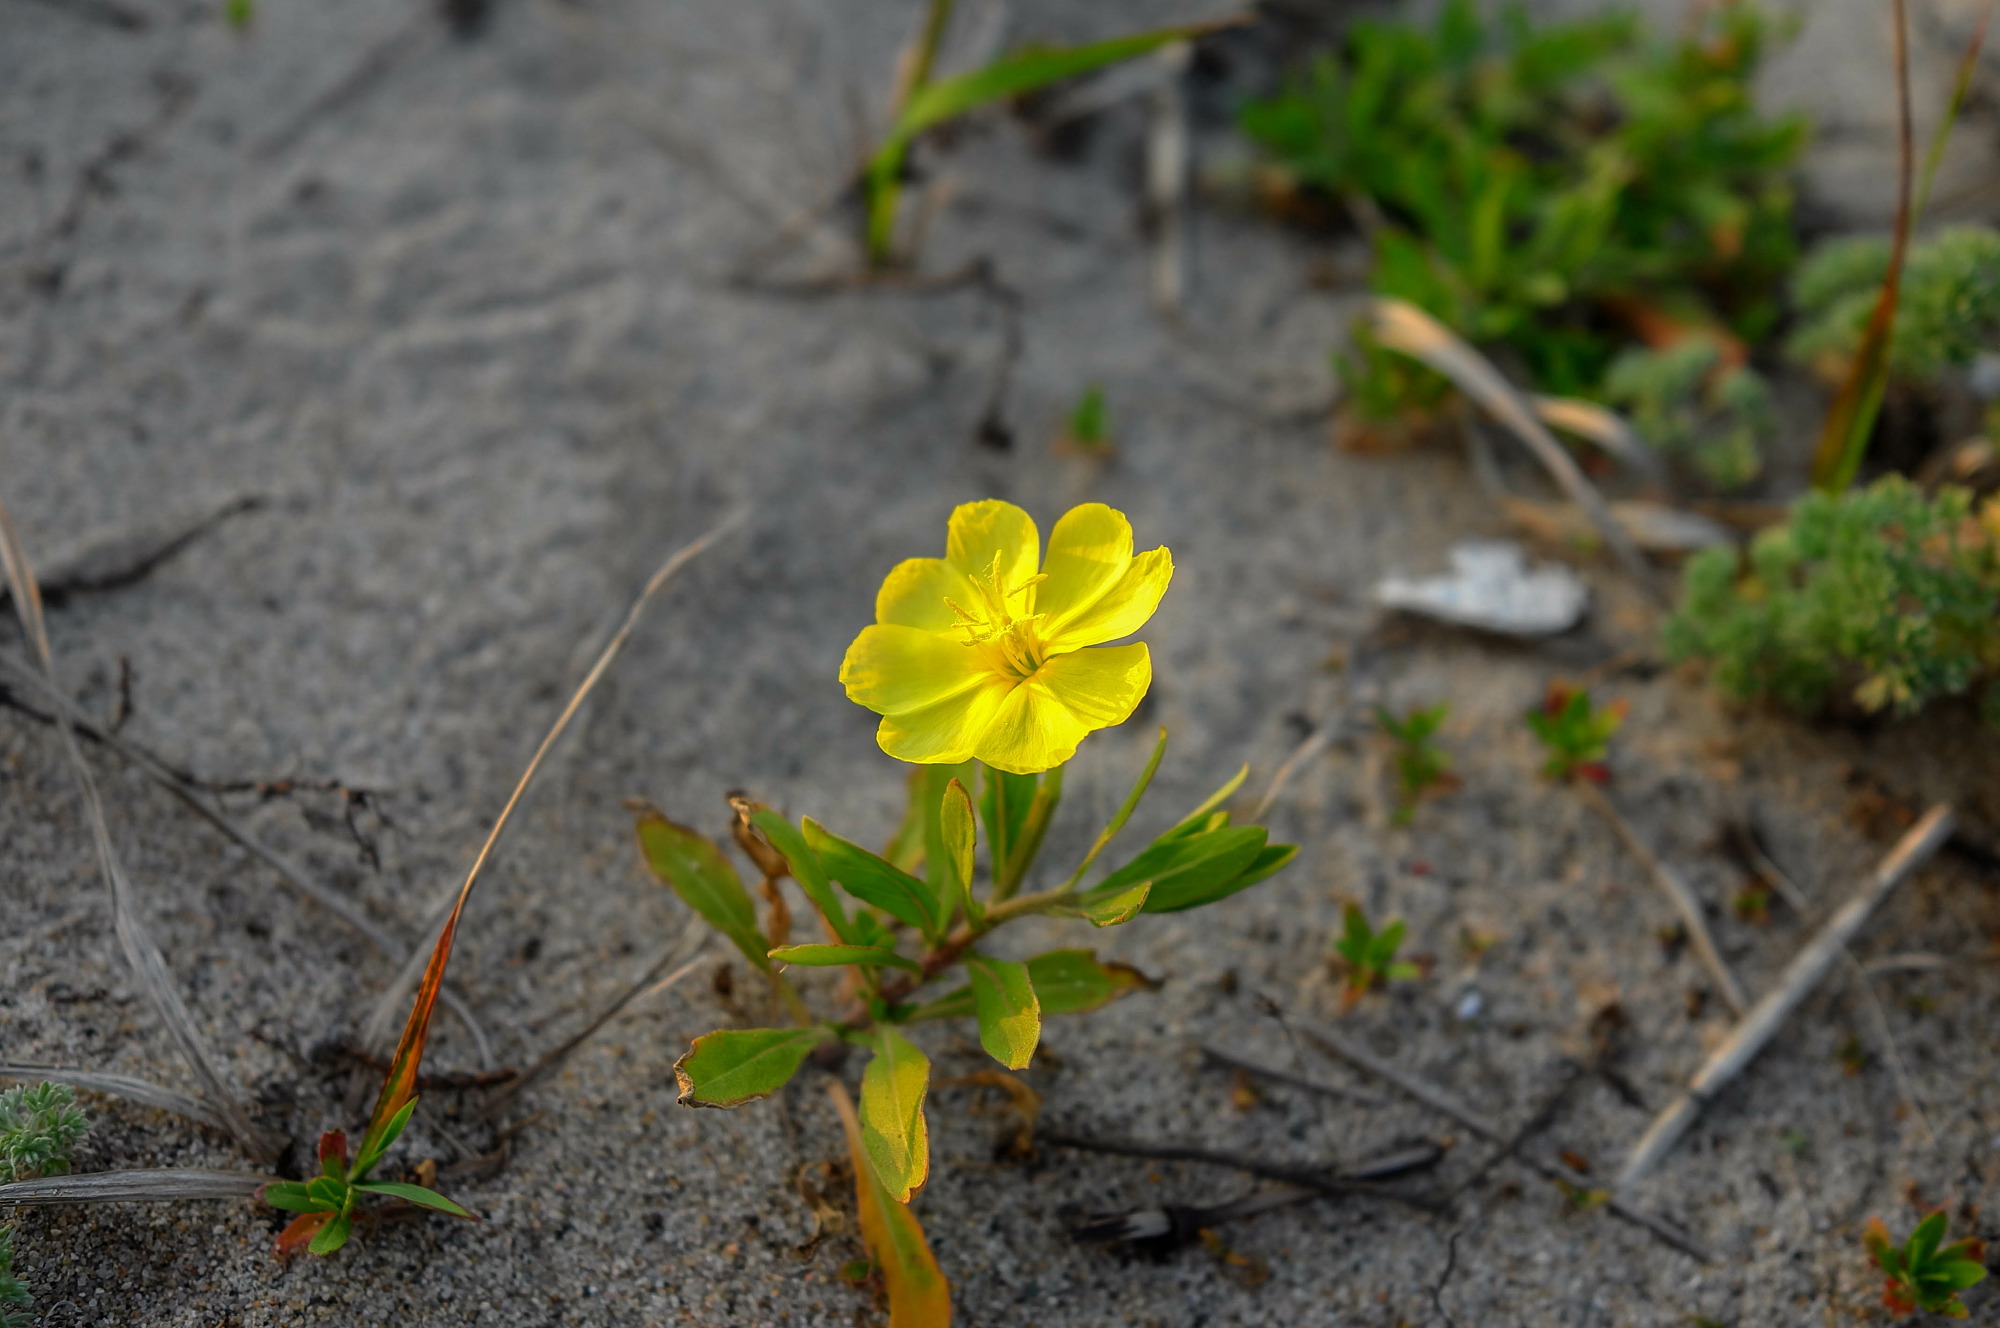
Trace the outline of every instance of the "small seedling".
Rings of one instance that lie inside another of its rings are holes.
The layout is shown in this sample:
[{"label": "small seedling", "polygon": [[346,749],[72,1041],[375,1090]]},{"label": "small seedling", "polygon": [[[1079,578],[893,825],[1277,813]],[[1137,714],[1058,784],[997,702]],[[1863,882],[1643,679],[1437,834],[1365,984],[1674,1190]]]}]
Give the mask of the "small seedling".
[{"label": "small seedling", "polygon": [[254,22],[256,14],[256,0],[224,0],[223,12],[225,21],[232,30],[239,32],[247,31]]},{"label": "small seedling", "polygon": [[0,1328],[30,1328],[31,1320],[26,1310],[33,1302],[33,1297],[26,1287],[13,1273],[12,1227],[0,1226]]},{"label": "small seedling", "polygon": [[1599,784],[1609,783],[1610,772],[1606,762],[1609,742],[1621,726],[1630,707],[1621,699],[1596,707],[1587,690],[1558,683],[1551,685],[1541,705],[1524,716],[1529,727],[1543,745],[1547,755],[1542,769],[1546,778],[1565,781],[1581,778]]},{"label": "small seedling", "polygon": [[1734,895],[1731,902],[1732,913],[1741,921],[1760,926],[1768,924],[1770,920],[1771,889],[1761,884],[1754,883],[1745,886]]},{"label": "small seedling", "polygon": [[1359,906],[1351,903],[1344,909],[1344,930],[1333,946],[1334,954],[1345,975],[1339,1011],[1344,1014],[1349,1011],[1369,992],[1395,980],[1407,980],[1419,977],[1422,971],[1417,963],[1395,958],[1406,932],[1406,924],[1400,920],[1391,921],[1378,932],[1373,929]]},{"label": "small seedling", "polygon": [[1870,1218],[1863,1240],[1874,1262],[1886,1276],[1883,1305],[1899,1317],[1922,1311],[1959,1319],[1969,1318],[1969,1312],[1957,1293],[1985,1279],[1984,1242],[1972,1237],[1940,1247],[1948,1225],[1945,1213],[1939,1209],[1917,1224],[1901,1247],[1895,1245],[1880,1218]]},{"label": "small seedling", "polygon": [[350,1234],[357,1202],[363,1194],[379,1195],[470,1220],[473,1216],[457,1203],[423,1186],[400,1182],[369,1180],[369,1173],[402,1132],[418,1100],[412,1097],[379,1133],[372,1129],[359,1155],[350,1162],[345,1131],[324,1131],[317,1146],[321,1175],[306,1183],[286,1182],[266,1186],[262,1198],[271,1206],[300,1214],[279,1235],[276,1246],[281,1253],[291,1252],[303,1245],[316,1255],[332,1254],[344,1245]]},{"label": "small seedling", "polygon": [[1440,702],[1430,707],[1414,709],[1400,719],[1383,707],[1375,708],[1376,721],[1395,746],[1393,756],[1397,790],[1397,804],[1391,819],[1398,826],[1410,825],[1418,802],[1427,795],[1448,791],[1459,783],[1450,768],[1449,758],[1431,740],[1449,712],[1449,702]]},{"label": "small seedling", "polygon": [[1062,443],[1073,450],[1088,454],[1098,454],[1108,448],[1110,442],[1107,425],[1104,395],[1101,386],[1092,383],[1085,390],[1070,414]]},{"label": "small seedling", "polygon": [[9,1181],[64,1174],[70,1169],[71,1153],[90,1128],[85,1114],[74,1105],[73,1091],[65,1084],[37,1083],[0,1092],[0,1169]]}]

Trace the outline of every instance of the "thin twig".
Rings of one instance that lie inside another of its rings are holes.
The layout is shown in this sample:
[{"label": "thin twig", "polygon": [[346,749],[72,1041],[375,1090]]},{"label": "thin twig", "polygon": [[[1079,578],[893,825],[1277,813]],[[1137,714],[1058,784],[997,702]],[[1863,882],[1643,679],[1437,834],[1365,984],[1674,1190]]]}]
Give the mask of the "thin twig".
[{"label": "thin twig", "polygon": [[1940,848],[1950,833],[1955,819],[1950,807],[1939,803],[1914,825],[1876,868],[1870,879],[1822,928],[1788,965],[1775,988],[1765,995],[1695,1075],[1684,1094],[1657,1116],[1630,1153],[1616,1183],[1621,1189],[1639,1180],[1667,1153],[1707,1104],[1755,1058],[1801,1002],[1812,992],[1879,905],[1899,883]]},{"label": "thin twig", "polygon": [[[411,948],[370,919],[361,909],[268,845],[210,801],[184,772],[173,768],[156,755],[103,728],[70,699],[54,691],[24,660],[0,649],[0,668],[36,688],[41,700],[79,733],[118,755],[185,805],[188,809],[271,868],[288,885],[347,924],[398,964],[411,957]],[[447,986],[440,998],[470,1034],[482,1068],[491,1069],[497,1060],[488,1034],[462,997]],[[54,725],[58,715],[25,711]]]},{"label": "thin twig", "polygon": [[1043,1127],[1036,1131],[1036,1139],[1051,1146],[1163,1161],[1182,1162],[1223,1167],[1301,1187],[1323,1195],[1360,1195],[1380,1198],[1435,1215],[1444,1210],[1434,1200],[1392,1191],[1372,1181],[1351,1179],[1342,1173],[1270,1162],[1247,1155],[1192,1146],[1150,1144],[1136,1141],[1089,1138]]},{"label": "thin twig", "polygon": [[1867,974],[1848,949],[1843,947],[1842,954],[1854,983],[1871,1012],[1879,1034],[1883,1051],[1901,1095],[1908,1103],[1930,1147],[1936,1148],[1938,1142],[1913,1081],[1906,1069],[1885,1010],[1873,990]]},{"label": "thin twig", "polygon": [[[1325,1051],[1390,1084],[1491,1142],[1506,1145],[1510,1143],[1508,1133],[1433,1084],[1379,1057],[1331,1029],[1315,1022],[1293,1018],[1288,1022]],[[1669,1222],[1614,1195],[1606,1202],[1606,1210],[1620,1219],[1641,1227],[1672,1247],[1704,1263],[1714,1263],[1714,1256],[1692,1237]],[[1551,1182],[1573,1185],[1587,1179],[1522,1149],[1510,1153],[1514,1159]]]},{"label": "thin twig", "polygon": [[[481,847],[455,897],[451,912],[437,930],[440,936],[454,924],[486,863],[490,860],[506,828],[551,750],[629,639],[648,605],[685,565],[746,520],[748,509],[738,509],[668,558],[652,576],[633,603],[626,616],[539,745]],[[385,1041],[402,1005],[429,965],[435,945],[418,949],[377,1000],[363,1033],[363,1044],[373,1046]]]},{"label": "thin twig", "polygon": [[[111,896],[114,930],[127,960],[176,1044],[229,1126],[229,1132],[255,1161],[268,1163],[276,1159],[279,1149],[250,1119],[246,1107],[217,1066],[213,1050],[197,1028],[174,982],[160,949],[147,928],[111,838],[99,789],[75,736],[66,724],[55,726],[80,791],[101,871]],[[51,693],[60,693],[38,585],[5,503],[0,503],[0,555],[17,617]]]},{"label": "thin twig", "polygon": [[1677,911],[1696,951],[1721,990],[1724,999],[1740,1018],[1749,1008],[1749,1000],[1725,962],[1707,926],[1701,902],[1688,884],[1656,855],[1598,785],[1580,779],[1573,785],[1585,801],[1609,821],[1628,850],[1643,864]]},{"label": "thin twig", "polygon": [[1184,301],[1186,281],[1187,188],[1190,171],[1190,138],[1183,80],[1193,52],[1189,42],[1177,42],[1160,49],[1152,58],[1172,72],[1152,90],[1146,145],[1147,205],[1154,231],[1152,262],[1153,299],[1158,312],[1170,318],[1178,318]]},{"label": "thin twig", "polygon": [[[488,1099],[483,1110],[490,1116],[496,1114],[528,1087],[563,1064],[574,1052],[638,998],[670,987],[686,976],[700,962],[699,953],[708,936],[708,928],[689,925],[675,942],[664,950],[639,979],[574,1034],[536,1060],[525,1072],[497,1089]],[[660,975],[677,960],[683,960],[672,974],[662,979]]]},{"label": "thin twig", "polygon": [[1339,724],[1331,719],[1319,725],[1302,740],[1276,771],[1265,793],[1247,819],[1246,823],[1261,822],[1296,772],[1325,749],[1332,739]]},{"label": "thin twig", "polygon": [[1204,1056],[1220,1065],[1324,1096],[1345,1100],[1361,1106],[1378,1107],[1386,1105],[1386,1100],[1374,1095],[1326,1083],[1248,1059],[1214,1046],[1204,1045],[1200,1049]]}]

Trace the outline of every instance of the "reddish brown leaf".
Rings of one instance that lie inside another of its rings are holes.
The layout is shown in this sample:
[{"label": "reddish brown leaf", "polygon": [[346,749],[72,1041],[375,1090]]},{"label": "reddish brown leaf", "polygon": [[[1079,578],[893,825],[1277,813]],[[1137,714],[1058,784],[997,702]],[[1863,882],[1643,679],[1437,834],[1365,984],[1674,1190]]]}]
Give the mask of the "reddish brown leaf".
[{"label": "reddish brown leaf", "polygon": [[302,1214],[293,1219],[276,1238],[274,1245],[275,1252],[281,1256],[292,1254],[304,1248],[326,1223],[336,1215],[331,1212],[321,1211]]}]

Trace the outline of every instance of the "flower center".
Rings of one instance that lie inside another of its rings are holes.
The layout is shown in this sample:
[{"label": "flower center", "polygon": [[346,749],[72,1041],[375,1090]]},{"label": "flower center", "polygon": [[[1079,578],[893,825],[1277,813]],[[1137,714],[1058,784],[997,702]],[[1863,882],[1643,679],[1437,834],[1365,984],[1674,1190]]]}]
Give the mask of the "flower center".
[{"label": "flower center", "polygon": [[965,631],[965,644],[992,646],[995,670],[1023,679],[1033,674],[1044,661],[1044,648],[1035,627],[1045,615],[1022,612],[1032,604],[1032,589],[1046,578],[1045,574],[1033,575],[1010,587],[1001,569],[1002,555],[997,552],[987,570],[968,577],[977,597],[971,609],[947,597],[946,601],[955,617],[953,627]]}]

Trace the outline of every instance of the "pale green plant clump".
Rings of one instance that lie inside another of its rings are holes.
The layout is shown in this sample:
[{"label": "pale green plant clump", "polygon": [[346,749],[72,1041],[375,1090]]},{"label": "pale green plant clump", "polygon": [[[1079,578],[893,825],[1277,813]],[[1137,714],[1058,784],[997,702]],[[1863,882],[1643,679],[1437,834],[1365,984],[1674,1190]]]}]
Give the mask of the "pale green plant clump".
[{"label": "pale green plant clump", "polygon": [[[1929,384],[1950,370],[1967,367],[1979,351],[2000,346],[2000,231],[1976,225],[1945,229],[1911,247],[1903,274],[1887,360],[1892,379]],[[1818,247],[1799,268],[1791,290],[1802,321],[1788,342],[1788,353],[1805,363],[1845,362],[1857,352],[1889,266],[1891,245],[1887,237],[1858,237],[1829,242]]]},{"label": "pale green plant clump", "polygon": [[1949,485],[1930,497],[1902,477],[1889,475],[1868,488],[1836,496],[1815,492],[1801,499],[1787,524],[1765,531],[1754,541],[1745,567],[1732,550],[1707,550],[1689,563],[1682,604],[1666,626],[1667,649],[1676,657],[1712,660],[1719,687],[1738,698],[1768,697],[1807,712],[1841,699],[1866,712],[1913,713],[1938,698],[1985,688],[1987,715],[2000,722],[1992,678],[2000,664],[2000,502],[1990,499],[1975,511],[1971,493]]},{"label": "pale green plant clump", "polygon": [[[73,1090],[63,1084],[39,1083],[0,1091],[0,1178],[9,1182],[68,1172],[73,1151],[89,1130],[88,1118],[74,1104]],[[33,1295],[13,1270],[13,1229],[0,1225],[0,1328],[28,1328]]]},{"label": "pale green plant clump", "polygon": [[1669,454],[1685,457],[1708,482],[1722,490],[1738,489],[1756,479],[1762,468],[1760,441],[1775,432],[1777,421],[1767,381],[1747,364],[1724,364],[1723,349],[1714,339],[1692,337],[1660,350],[1634,348],[1621,353],[1608,370],[1601,390],[1607,403],[1624,409],[1640,433]]}]

